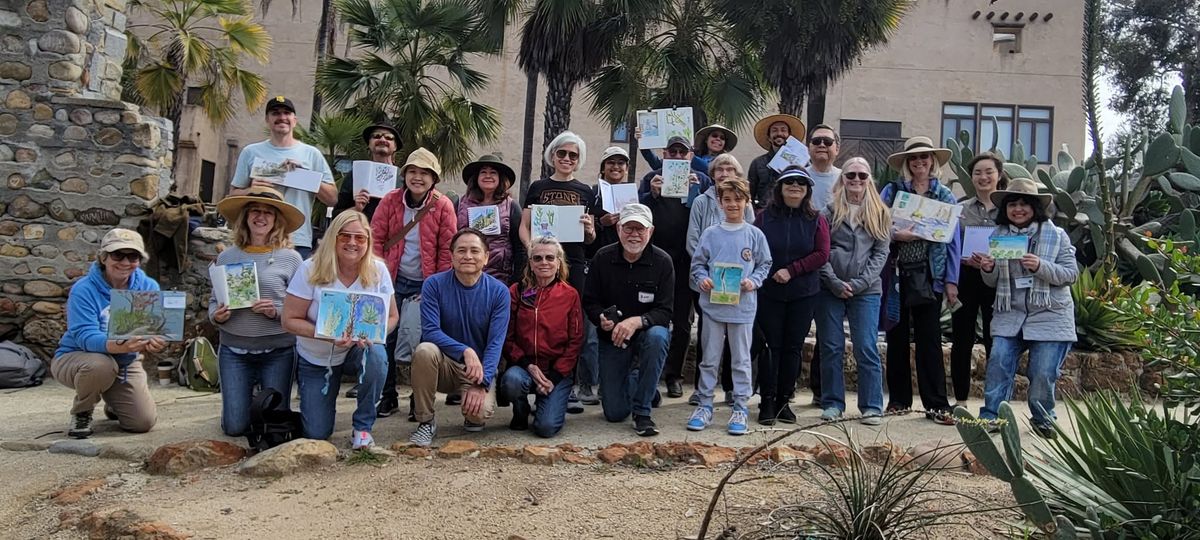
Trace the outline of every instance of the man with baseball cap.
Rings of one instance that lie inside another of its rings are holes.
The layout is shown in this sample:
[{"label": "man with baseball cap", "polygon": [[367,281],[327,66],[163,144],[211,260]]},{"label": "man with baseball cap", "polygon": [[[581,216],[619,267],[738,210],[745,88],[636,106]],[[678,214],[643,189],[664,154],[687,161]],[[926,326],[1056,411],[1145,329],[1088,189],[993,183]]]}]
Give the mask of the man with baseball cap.
[{"label": "man with baseball cap", "polygon": [[[314,199],[318,199],[329,206],[335,206],[338,196],[331,170],[324,157],[317,148],[299,141],[294,136],[294,130],[297,124],[296,110],[292,101],[284,96],[280,95],[269,99],[265,109],[265,120],[270,133],[269,139],[248,145],[241,151],[231,185],[230,196],[246,195],[252,185],[276,189],[282,193],[285,201],[304,212],[305,224],[290,235],[295,248],[305,259],[310,255],[313,245],[311,214]],[[290,187],[277,185],[279,178],[261,176],[264,171],[291,171],[297,169],[304,169],[321,173],[322,181],[316,193]]]},{"label": "man with baseball cap", "polygon": [[[378,122],[365,128],[361,135],[361,139],[368,149],[370,161],[391,165],[395,165],[394,157],[398,149],[403,143],[399,132],[390,124],[386,122]],[[353,190],[353,170],[344,176],[338,192],[338,199],[335,208],[335,216],[345,210],[352,208],[363,213],[370,219],[379,203],[381,198],[370,196],[366,190],[361,190],[355,194]],[[395,187],[400,187],[403,181],[403,177],[397,173]]]},{"label": "man with baseball cap", "polygon": [[[676,160],[687,160],[691,165],[691,174],[689,178],[691,185],[687,199],[683,200],[684,205],[689,207],[694,199],[713,185],[711,178],[707,175],[707,171],[695,168],[692,149],[688,140],[680,136],[675,136],[668,139],[668,144],[663,150],[663,160],[656,159],[652,162],[648,161],[654,169],[644,175],[639,186],[639,195],[644,195],[661,188],[662,161],[667,159]],[[654,184],[657,178],[657,189]],[[664,224],[660,223],[660,229]]]},{"label": "man with baseball cap", "polygon": [[675,277],[671,258],[661,249],[650,244],[654,230],[652,212],[644,204],[632,203],[622,208],[617,225],[619,242],[601,248],[592,260],[583,298],[583,307],[587,317],[599,330],[599,366],[601,387],[604,391],[601,402],[605,418],[611,422],[620,422],[633,415],[635,432],[642,436],[658,435],[658,430],[651,417],[652,405],[666,357],[669,338],[668,326],[672,316]]}]

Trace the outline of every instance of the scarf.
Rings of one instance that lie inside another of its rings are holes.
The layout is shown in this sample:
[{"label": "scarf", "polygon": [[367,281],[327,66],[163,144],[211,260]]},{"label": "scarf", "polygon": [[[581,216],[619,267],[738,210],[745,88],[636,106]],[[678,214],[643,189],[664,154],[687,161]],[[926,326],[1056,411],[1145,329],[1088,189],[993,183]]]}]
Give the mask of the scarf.
[{"label": "scarf", "polygon": [[[1047,221],[1021,228],[1012,225],[997,227],[996,233],[1016,235],[1021,234],[1031,237],[1031,252],[1044,262],[1055,260],[1061,248],[1058,228]],[[1010,311],[1012,307],[1012,284],[1010,268],[1010,261],[997,261],[996,268],[998,275],[994,308],[998,312]],[[1028,292],[1028,304],[1038,307],[1049,307],[1051,299],[1051,285],[1047,282],[1034,274],[1032,287]]]}]

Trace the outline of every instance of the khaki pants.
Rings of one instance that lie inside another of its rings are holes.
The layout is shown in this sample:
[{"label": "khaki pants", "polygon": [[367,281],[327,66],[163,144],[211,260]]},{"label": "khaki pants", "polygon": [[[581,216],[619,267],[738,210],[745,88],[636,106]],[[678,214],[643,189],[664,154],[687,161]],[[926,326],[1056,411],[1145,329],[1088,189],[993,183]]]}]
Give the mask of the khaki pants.
[{"label": "khaki pants", "polygon": [[[450,393],[457,392],[463,393],[473,384],[465,379],[465,366],[444,355],[436,345],[424,341],[414,350],[410,376],[414,399],[415,417],[418,422],[428,422],[433,420],[435,397],[436,392]],[[466,417],[467,421],[477,424],[482,424],[493,415],[496,405],[494,380],[488,391],[480,417]]]},{"label": "khaki pants", "polygon": [[51,375],[60,383],[75,390],[76,394],[71,411],[72,415],[93,411],[96,404],[103,398],[106,409],[116,415],[121,429],[132,432],[148,432],[156,422],[156,405],[149,391],[146,373],[140,361],[135,361],[128,366],[126,382],[120,382],[120,369],[116,361],[107,354],[84,352],[69,352],[53,359],[51,363]]}]

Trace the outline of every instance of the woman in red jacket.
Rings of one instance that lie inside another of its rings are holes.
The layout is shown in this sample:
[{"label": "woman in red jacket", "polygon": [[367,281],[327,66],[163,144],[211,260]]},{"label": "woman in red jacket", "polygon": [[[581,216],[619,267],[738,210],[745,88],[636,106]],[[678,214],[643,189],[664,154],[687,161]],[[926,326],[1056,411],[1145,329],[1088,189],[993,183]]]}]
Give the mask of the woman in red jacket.
[{"label": "woman in red jacket", "polygon": [[404,188],[393,190],[382,198],[371,219],[374,254],[385,261],[395,286],[395,296],[401,319],[395,332],[388,336],[387,350],[389,367],[377,413],[380,417],[392,415],[398,408],[395,368],[396,361],[409,362],[413,351],[420,342],[421,330],[419,295],[425,277],[450,269],[450,242],[457,230],[457,217],[452,202],[433,187],[440,181],[440,163],[432,153],[424,148],[419,148],[410,154],[398,173],[404,178]]},{"label": "woman in red jacket", "polygon": [[532,427],[535,434],[547,438],[555,436],[564,424],[568,399],[573,385],[573,373],[583,342],[582,314],[579,294],[567,281],[569,270],[562,247],[554,238],[541,237],[533,239],[522,281],[511,286],[510,325],[504,353],[509,365],[498,386],[501,396],[512,403],[514,413],[509,429],[522,430],[529,428],[528,420],[531,410],[528,397],[531,393],[535,396],[536,410]]}]

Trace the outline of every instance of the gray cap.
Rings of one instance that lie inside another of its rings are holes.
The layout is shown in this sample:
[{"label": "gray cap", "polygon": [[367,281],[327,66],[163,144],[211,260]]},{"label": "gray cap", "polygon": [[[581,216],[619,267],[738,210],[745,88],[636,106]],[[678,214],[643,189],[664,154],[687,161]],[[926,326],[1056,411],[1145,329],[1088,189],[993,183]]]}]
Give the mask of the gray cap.
[{"label": "gray cap", "polygon": [[666,148],[676,145],[681,145],[690,150],[690,142],[687,138],[680,136],[673,136],[668,139]]},{"label": "gray cap", "polygon": [[621,211],[618,225],[623,225],[629,222],[634,221],[640,223],[646,227],[653,227],[653,216],[651,210],[645,205],[638,203],[631,203],[624,206]]}]

